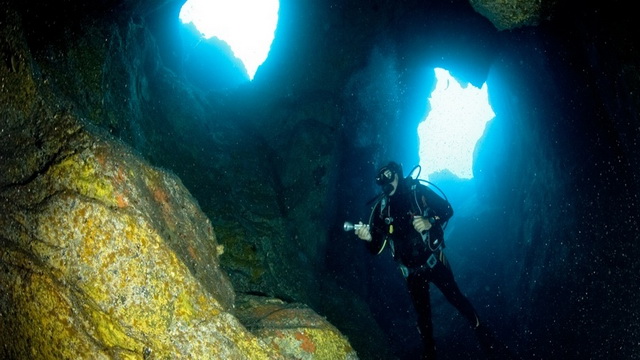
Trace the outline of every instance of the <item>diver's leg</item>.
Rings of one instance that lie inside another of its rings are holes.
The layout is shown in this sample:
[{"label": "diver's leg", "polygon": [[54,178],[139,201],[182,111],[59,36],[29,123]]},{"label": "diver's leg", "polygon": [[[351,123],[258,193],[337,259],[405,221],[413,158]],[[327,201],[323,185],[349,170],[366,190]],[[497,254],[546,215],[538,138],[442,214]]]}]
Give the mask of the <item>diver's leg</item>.
[{"label": "diver's leg", "polygon": [[429,282],[424,274],[410,274],[407,279],[408,288],[418,317],[418,329],[422,339],[424,347],[424,352],[423,359],[427,359],[431,360],[436,358],[436,350],[435,341],[433,337],[433,329],[431,315],[431,308],[429,286]]},{"label": "diver's leg", "polygon": [[475,310],[467,297],[462,294],[454,278],[453,273],[443,253],[441,253],[439,257],[440,260],[432,270],[432,274],[431,281],[438,287],[445,297],[468,321],[474,329],[478,328],[480,325],[480,321]]},{"label": "diver's leg", "polygon": [[493,333],[484,322],[480,322],[478,315],[467,297],[462,294],[454,278],[453,273],[445,257],[441,254],[440,260],[432,270],[432,275],[431,280],[441,291],[447,300],[467,319],[474,331],[482,349],[489,359],[503,360],[515,358],[504,345],[499,342]]}]

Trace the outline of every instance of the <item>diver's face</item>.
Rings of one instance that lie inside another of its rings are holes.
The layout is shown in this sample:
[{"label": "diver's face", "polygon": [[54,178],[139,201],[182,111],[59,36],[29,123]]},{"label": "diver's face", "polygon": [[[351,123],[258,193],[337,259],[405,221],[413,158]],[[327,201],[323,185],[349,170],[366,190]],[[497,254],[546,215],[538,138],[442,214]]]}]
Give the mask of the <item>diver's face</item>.
[{"label": "diver's face", "polygon": [[394,174],[394,178],[392,182],[389,184],[393,186],[393,190],[388,194],[391,196],[396,192],[399,181],[399,179],[398,174]]},{"label": "diver's face", "polygon": [[381,186],[383,191],[387,195],[391,195],[395,192],[399,182],[399,178],[397,174],[392,170],[387,168],[383,168],[379,173],[376,179],[377,184]]},{"label": "diver's face", "polygon": [[391,196],[396,192],[399,181],[399,178],[397,174],[390,174],[387,178],[387,179],[391,178],[392,180],[383,185],[382,184],[382,189],[385,194],[389,196]]}]

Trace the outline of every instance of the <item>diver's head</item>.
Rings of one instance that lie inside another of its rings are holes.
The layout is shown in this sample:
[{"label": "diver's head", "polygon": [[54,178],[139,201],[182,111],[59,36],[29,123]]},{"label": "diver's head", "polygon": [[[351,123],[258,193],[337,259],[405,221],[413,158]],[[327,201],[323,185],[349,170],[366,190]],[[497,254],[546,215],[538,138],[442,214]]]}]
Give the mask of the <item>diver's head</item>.
[{"label": "diver's head", "polygon": [[393,195],[397,188],[399,182],[403,175],[401,165],[393,161],[379,169],[376,178],[376,183],[382,187],[383,192],[387,195]]}]

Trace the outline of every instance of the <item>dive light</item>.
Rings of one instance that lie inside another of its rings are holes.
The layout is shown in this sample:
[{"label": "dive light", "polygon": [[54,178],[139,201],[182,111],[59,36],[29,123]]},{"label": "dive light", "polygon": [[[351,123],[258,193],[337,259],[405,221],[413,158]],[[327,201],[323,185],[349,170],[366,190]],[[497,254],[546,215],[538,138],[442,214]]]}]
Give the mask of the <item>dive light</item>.
[{"label": "dive light", "polygon": [[362,224],[354,224],[350,222],[346,221],[345,220],[343,227],[344,231],[348,232],[349,231],[357,230],[366,225]]}]

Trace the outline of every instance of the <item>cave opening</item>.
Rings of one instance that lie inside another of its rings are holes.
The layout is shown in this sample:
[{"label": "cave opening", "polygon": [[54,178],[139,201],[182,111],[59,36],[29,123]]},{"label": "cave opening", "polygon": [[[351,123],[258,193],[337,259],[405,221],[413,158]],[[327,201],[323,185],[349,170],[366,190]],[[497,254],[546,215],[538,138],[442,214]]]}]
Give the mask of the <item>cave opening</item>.
[{"label": "cave opening", "polygon": [[454,78],[449,71],[442,68],[435,68],[436,83],[434,89],[429,98],[430,111],[423,121],[418,125],[419,147],[419,154],[421,171],[420,176],[428,180],[430,176],[436,173],[448,173],[460,179],[473,179],[473,159],[475,147],[485,130],[486,124],[496,116],[488,100],[488,88],[485,82],[480,88],[468,84],[464,85]]},{"label": "cave opening", "polygon": [[274,38],[278,22],[279,0],[239,0],[231,2],[220,0],[213,1],[209,0],[189,0],[182,6],[179,17],[184,25],[192,24],[204,39],[216,38],[231,49],[233,56],[241,61],[243,65],[249,80],[253,79],[258,68],[267,58]]}]

